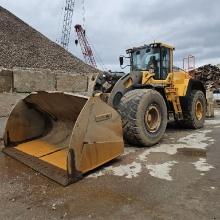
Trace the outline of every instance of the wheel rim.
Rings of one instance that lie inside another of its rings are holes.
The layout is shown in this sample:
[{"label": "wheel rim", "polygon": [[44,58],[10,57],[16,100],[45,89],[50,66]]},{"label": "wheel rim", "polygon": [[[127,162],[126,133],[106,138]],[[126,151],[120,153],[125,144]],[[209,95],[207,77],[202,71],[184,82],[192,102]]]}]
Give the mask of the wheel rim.
[{"label": "wheel rim", "polygon": [[197,120],[201,120],[203,117],[203,113],[204,113],[203,109],[203,105],[202,105],[201,101],[198,100],[196,103],[196,112],[195,110]]},{"label": "wheel rim", "polygon": [[145,114],[145,123],[148,131],[152,133],[156,132],[160,126],[161,122],[161,115],[158,109],[155,105],[151,105],[147,110]]}]

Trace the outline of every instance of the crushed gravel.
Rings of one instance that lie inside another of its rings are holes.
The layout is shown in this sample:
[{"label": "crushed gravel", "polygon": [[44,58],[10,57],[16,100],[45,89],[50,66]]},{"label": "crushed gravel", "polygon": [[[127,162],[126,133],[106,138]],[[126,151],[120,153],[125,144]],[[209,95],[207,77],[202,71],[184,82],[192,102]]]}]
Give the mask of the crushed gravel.
[{"label": "crushed gravel", "polygon": [[81,60],[77,58],[57,44],[53,42],[10,12],[0,6],[0,66],[7,68],[19,67],[32,68],[39,68],[55,70],[69,71],[77,73],[89,73],[98,72],[97,70],[81,61]]}]

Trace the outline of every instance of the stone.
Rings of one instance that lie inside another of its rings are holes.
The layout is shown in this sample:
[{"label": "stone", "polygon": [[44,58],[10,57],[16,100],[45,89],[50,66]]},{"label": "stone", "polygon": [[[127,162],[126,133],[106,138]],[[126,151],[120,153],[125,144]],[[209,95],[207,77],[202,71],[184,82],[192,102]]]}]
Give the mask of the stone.
[{"label": "stone", "polygon": [[56,85],[55,79],[55,75],[52,71],[44,69],[13,69],[14,79],[14,89],[16,92],[23,93],[27,93],[37,91],[55,91],[55,83]]}]

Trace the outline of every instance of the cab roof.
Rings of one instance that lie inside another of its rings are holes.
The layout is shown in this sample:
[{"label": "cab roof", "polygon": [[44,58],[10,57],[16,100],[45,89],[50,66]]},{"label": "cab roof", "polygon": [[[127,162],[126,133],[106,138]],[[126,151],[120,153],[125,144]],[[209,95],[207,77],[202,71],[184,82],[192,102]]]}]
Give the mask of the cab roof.
[{"label": "cab roof", "polygon": [[142,46],[138,47],[134,47],[125,51],[128,53],[130,53],[137,50],[146,48],[147,47],[151,47],[155,48],[160,47],[164,47],[168,48],[172,50],[176,50],[174,49],[176,48],[171,45],[161,42],[153,42],[155,43],[146,44]]}]

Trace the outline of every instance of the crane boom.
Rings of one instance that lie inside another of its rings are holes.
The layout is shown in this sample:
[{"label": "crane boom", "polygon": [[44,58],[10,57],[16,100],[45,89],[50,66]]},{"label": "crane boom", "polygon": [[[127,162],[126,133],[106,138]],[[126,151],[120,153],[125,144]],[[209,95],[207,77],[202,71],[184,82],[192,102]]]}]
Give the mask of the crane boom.
[{"label": "crane boom", "polygon": [[75,4],[75,0],[66,0],[66,2],[64,10],[64,17],[62,31],[61,42],[61,46],[66,49],[68,50],[69,43],[71,30],[72,26],[72,22],[73,12]]},{"label": "crane boom", "polygon": [[79,42],[81,47],[82,53],[84,57],[86,63],[96,68],[97,66],[93,52],[90,44],[89,43],[88,39],[87,39],[85,31],[81,25],[77,24],[76,26],[75,24],[75,30],[77,34],[78,39],[77,42],[77,43]]}]

